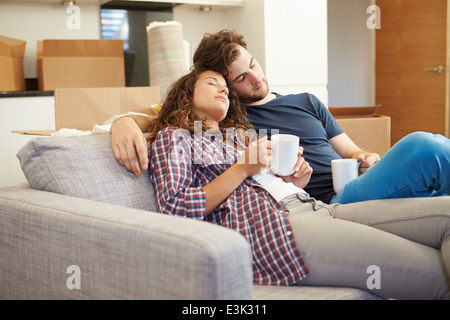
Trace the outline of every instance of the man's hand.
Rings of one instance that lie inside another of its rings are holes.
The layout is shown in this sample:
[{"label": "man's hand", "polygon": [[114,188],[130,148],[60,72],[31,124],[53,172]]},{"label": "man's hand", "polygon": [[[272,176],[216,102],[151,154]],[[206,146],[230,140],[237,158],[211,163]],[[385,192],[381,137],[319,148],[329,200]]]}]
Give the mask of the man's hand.
[{"label": "man's hand", "polygon": [[141,176],[141,168],[145,171],[148,167],[148,153],[147,142],[140,128],[132,117],[121,117],[113,122],[111,129],[111,141],[112,147],[116,160],[137,177]]},{"label": "man's hand", "polygon": [[344,159],[350,158],[359,160],[357,161],[361,163],[359,169],[360,176],[364,173],[377,162],[380,160],[380,156],[377,154],[364,151],[360,148],[344,133],[343,133],[330,139],[329,142],[335,151]]},{"label": "man's hand", "polygon": [[359,173],[360,175],[364,174],[367,170],[380,160],[380,156],[378,154],[374,153],[361,153],[355,157],[359,163],[360,161],[361,163],[359,167]]},{"label": "man's hand", "polygon": [[303,147],[299,147],[298,156],[298,160],[294,168],[294,173],[291,175],[286,177],[282,177],[282,179],[286,182],[290,182],[297,186],[298,187],[303,189],[309,182],[313,171],[312,167],[309,164],[302,156],[303,154]]}]

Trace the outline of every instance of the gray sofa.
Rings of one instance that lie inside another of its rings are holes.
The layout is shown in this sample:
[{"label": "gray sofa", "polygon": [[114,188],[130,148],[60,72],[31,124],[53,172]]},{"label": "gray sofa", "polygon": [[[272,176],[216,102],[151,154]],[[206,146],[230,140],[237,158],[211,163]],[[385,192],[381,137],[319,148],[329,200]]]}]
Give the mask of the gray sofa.
[{"label": "gray sofa", "polygon": [[28,183],[0,189],[0,299],[189,299],[233,300],[264,299],[378,299],[374,294],[357,289],[333,287],[300,287],[253,286],[250,247],[243,237],[236,232],[208,223],[156,213],[153,190],[146,172],[137,179],[116,161],[112,152],[109,135],[77,137],[41,137],[32,140],[19,150],[18,157]]}]

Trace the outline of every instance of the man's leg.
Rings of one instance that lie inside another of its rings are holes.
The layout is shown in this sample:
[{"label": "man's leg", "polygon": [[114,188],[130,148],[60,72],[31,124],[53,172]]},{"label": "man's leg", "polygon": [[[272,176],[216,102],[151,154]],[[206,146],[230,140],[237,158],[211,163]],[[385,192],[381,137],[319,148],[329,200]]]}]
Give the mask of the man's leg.
[{"label": "man's leg", "polygon": [[336,206],[334,214],[334,218],[355,222],[367,225],[399,236],[430,247],[441,250],[443,264],[450,277],[450,196],[443,197],[398,199],[392,199],[368,201]]},{"label": "man's leg", "polygon": [[421,132],[416,132],[405,137],[396,144],[383,156],[381,160],[365,173],[351,182],[332,199],[331,203],[349,203],[361,201],[380,199],[417,197],[426,197],[438,194],[450,195],[450,140],[440,135]]},{"label": "man's leg", "polygon": [[[298,285],[313,285],[354,287],[369,291],[386,298],[409,299],[444,299],[448,297],[447,276],[445,269],[442,265],[442,258],[439,250],[363,224],[332,218],[330,212],[336,211],[336,216],[347,216],[347,210],[345,205],[327,206],[320,203],[314,211],[311,204],[290,198],[282,203],[289,212],[289,218],[298,247],[305,262],[311,273],[309,277],[301,281]],[[349,208],[350,215],[354,215],[354,208]],[[371,204],[369,208],[377,207]]]}]

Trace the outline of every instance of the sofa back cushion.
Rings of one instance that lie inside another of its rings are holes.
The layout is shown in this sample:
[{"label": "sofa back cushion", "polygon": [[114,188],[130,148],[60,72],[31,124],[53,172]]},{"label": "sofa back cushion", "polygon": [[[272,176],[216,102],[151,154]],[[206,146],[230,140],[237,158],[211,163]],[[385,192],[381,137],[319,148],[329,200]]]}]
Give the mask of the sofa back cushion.
[{"label": "sofa back cushion", "polygon": [[31,188],[46,191],[140,209],[152,211],[156,211],[156,207],[153,189],[147,171],[143,171],[142,175],[137,178],[116,161],[111,146],[110,135],[94,135],[90,136],[60,137],[41,137],[33,139],[20,149],[17,155],[20,161],[21,167]]}]

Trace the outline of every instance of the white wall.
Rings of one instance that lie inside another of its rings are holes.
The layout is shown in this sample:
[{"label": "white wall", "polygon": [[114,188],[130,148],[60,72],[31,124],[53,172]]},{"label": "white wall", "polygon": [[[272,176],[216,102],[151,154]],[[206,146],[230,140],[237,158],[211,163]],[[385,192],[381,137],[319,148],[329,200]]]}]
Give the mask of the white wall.
[{"label": "white wall", "polygon": [[266,63],[266,74],[272,91],[287,94],[306,92],[314,94],[326,105],[328,101],[327,85],[328,81],[327,36],[327,0],[265,0],[265,41]]},{"label": "white wall", "polygon": [[9,98],[0,98],[0,165],[0,187],[13,185],[25,182],[27,181],[20,167],[20,163],[16,155],[20,148],[27,142],[37,137],[30,135],[24,135],[10,132],[13,130],[55,130],[55,119],[54,96],[48,96],[46,97],[31,97]]},{"label": "white wall", "polygon": [[174,20],[179,21],[183,26],[183,32],[184,38],[191,44],[191,56],[195,51],[198,44],[205,33],[214,33],[224,29],[233,29],[244,35],[249,50],[260,63],[264,70],[265,67],[264,22],[264,1],[258,0],[245,0],[244,6],[235,8],[213,7],[211,12],[201,12],[198,6],[190,6],[184,5],[175,7],[173,11],[173,16]]},{"label": "white wall", "polygon": [[372,106],[375,100],[374,95],[374,82],[375,64],[374,49],[375,45],[374,40],[374,36],[375,30],[368,29],[366,23],[370,15],[366,13],[368,7],[374,1],[368,0],[328,0],[328,94],[330,106]]},{"label": "white wall", "polygon": [[[244,6],[241,8],[235,8],[229,11],[229,18],[231,25],[230,29],[235,29],[244,35],[247,44],[247,48],[252,54],[262,67],[262,69],[266,71],[266,48],[265,25],[265,0],[244,0]],[[271,0],[276,1],[278,0]]]},{"label": "white wall", "polygon": [[0,2],[0,35],[6,36],[22,40],[27,41],[24,62],[25,78],[37,78],[36,44],[38,40],[49,39],[101,39],[100,26],[100,9],[99,5],[79,4],[81,22],[80,29],[67,29],[66,22],[71,14],[66,13],[67,7],[60,4],[44,3],[30,3],[7,1],[9,2]]},{"label": "white wall", "polygon": [[198,45],[205,33],[214,33],[222,29],[229,27],[228,20],[228,15],[226,10],[213,8],[213,10],[208,12],[201,12],[197,6],[182,5],[174,7],[173,12],[173,20],[180,22],[183,28],[183,35],[185,40],[189,42],[191,55],[190,59],[192,64],[192,57]]}]

